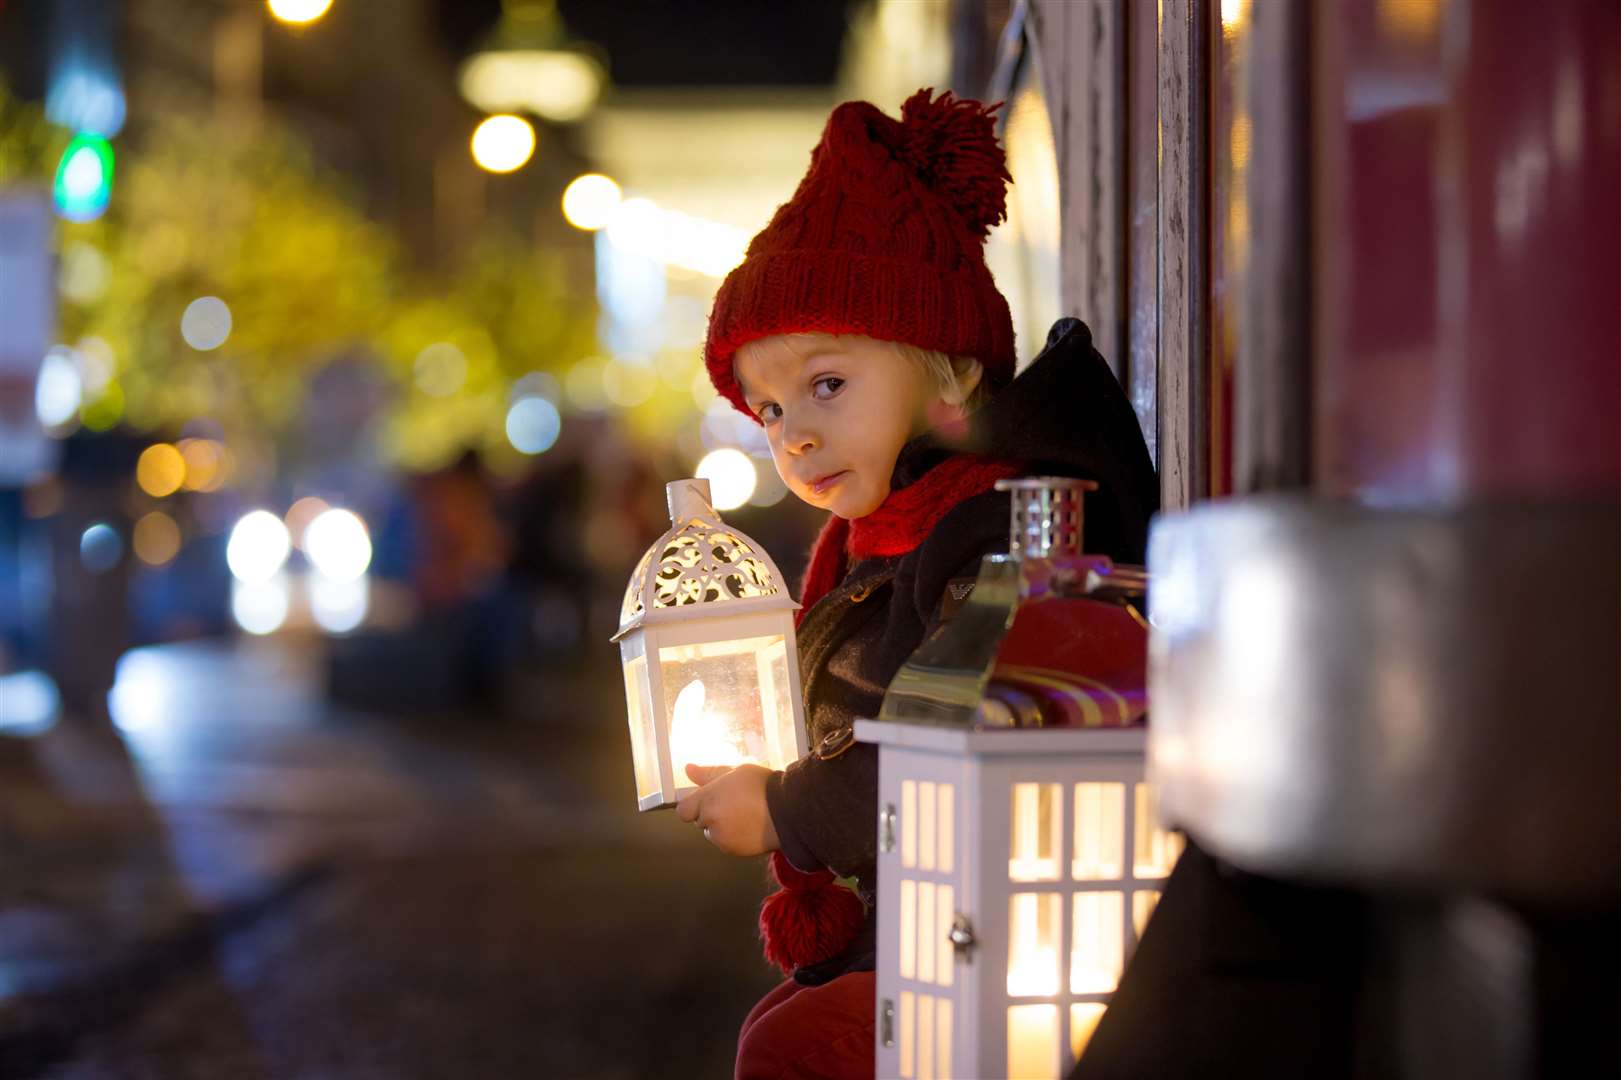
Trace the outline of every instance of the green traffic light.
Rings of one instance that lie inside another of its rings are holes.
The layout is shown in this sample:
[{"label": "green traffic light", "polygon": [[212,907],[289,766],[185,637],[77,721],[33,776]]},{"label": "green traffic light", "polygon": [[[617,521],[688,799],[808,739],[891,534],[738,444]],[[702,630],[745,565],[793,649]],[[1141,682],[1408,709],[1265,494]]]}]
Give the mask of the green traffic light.
[{"label": "green traffic light", "polygon": [[84,132],[74,138],[63,153],[55,178],[54,199],[59,215],[71,221],[91,221],[105,212],[110,197],[114,172],[114,154],[109,141],[99,135]]}]

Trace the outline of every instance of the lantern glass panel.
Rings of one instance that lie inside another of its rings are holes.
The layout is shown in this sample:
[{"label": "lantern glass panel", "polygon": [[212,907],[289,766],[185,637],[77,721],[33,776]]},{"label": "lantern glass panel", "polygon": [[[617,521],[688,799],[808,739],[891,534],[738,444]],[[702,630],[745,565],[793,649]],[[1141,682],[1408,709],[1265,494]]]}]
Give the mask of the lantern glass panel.
[{"label": "lantern glass panel", "polygon": [[913,980],[916,976],[917,913],[916,908],[917,881],[904,878],[900,883],[899,952],[898,966],[900,977]]},{"label": "lantern glass panel", "polygon": [[910,991],[901,991],[899,1006],[899,1041],[900,1073],[903,1078],[911,1078],[914,1074],[914,1037],[915,1015],[915,994]]},{"label": "lantern glass panel", "polygon": [[936,964],[936,982],[941,986],[950,987],[953,981],[955,953],[950,937],[954,914],[954,889],[952,885],[943,883],[937,886],[936,895],[937,902],[934,945],[938,954]]},{"label": "lantern glass panel", "polygon": [[1072,993],[1110,993],[1116,988],[1122,966],[1124,925],[1123,920],[1123,894],[1119,892],[1076,892],[1074,896],[1074,931],[1070,971],[1070,989]]},{"label": "lantern glass panel", "polygon": [[1134,930],[1137,937],[1141,937],[1152,913],[1159,900],[1161,893],[1156,890],[1137,890],[1133,895],[1133,918]]},{"label": "lantern glass panel", "polygon": [[1075,787],[1075,840],[1073,852],[1072,874],[1075,880],[1087,881],[1104,880],[1119,880],[1122,876],[1124,856],[1124,829],[1125,785],[1120,783],[1093,783],[1079,783]]},{"label": "lantern glass panel", "polygon": [[1080,1058],[1105,1011],[1106,1005],[1100,1002],[1083,1002],[1070,1005],[1070,1033],[1072,1056],[1076,1059]]},{"label": "lantern glass panel", "polygon": [[1012,786],[1012,815],[1009,877],[1013,882],[1057,881],[1060,876],[1059,856],[1062,822],[1062,784],[1017,783]]},{"label": "lantern glass panel", "polygon": [[685,768],[687,764],[733,766],[750,762],[781,769],[795,759],[794,713],[791,704],[785,638],[779,634],[761,637],[668,646],[659,649],[665,711],[669,718],[670,759],[676,784],[689,784]]},{"label": "lantern glass panel", "polygon": [[939,846],[938,869],[943,873],[953,873],[954,865],[954,785],[949,783],[940,783],[938,787],[939,814],[936,831]]},{"label": "lantern glass panel", "polygon": [[918,1018],[918,1074],[920,1078],[934,1079],[934,1007],[936,999],[932,995],[920,994],[917,1002]]},{"label": "lantern glass panel", "polygon": [[660,792],[656,738],[651,717],[646,656],[636,656],[624,664],[635,782],[639,799]]},{"label": "lantern glass panel", "polygon": [[936,1074],[939,1080],[950,1080],[951,1072],[951,1054],[953,1030],[953,1003],[950,997],[942,997],[937,1000],[935,1021],[936,1035]]},{"label": "lantern glass panel", "polygon": [[937,955],[934,947],[936,904],[936,884],[930,881],[920,881],[918,885],[918,934],[917,977],[919,982],[934,983]]},{"label": "lantern glass panel", "polygon": [[1135,829],[1133,867],[1133,876],[1137,878],[1163,878],[1169,875],[1184,847],[1184,841],[1181,836],[1163,828],[1159,822],[1156,810],[1156,801],[1151,785],[1139,782],[1135,789]]},{"label": "lantern glass panel", "polygon": [[1009,952],[1007,974],[1007,993],[1015,997],[1048,997],[1058,994],[1060,986],[1060,945],[1062,934],[1062,902],[1059,893],[1016,893],[1009,899]]},{"label": "lantern glass panel", "polygon": [[1008,1009],[1008,1076],[1029,1080],[1056,1080],[1059,1069],[1059,1008],[1056,1004],[1011,1005]]}]

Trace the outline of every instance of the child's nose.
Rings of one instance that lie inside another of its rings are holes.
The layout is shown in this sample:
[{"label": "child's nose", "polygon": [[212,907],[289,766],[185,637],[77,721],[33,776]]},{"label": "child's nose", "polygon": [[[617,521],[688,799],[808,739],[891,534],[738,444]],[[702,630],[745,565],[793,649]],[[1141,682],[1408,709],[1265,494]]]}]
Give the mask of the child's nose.
[{"label": "child's nose", "polygon": [[782,434],[782,442],[785,449],[792,454],[800,455],[814,451],[822,444],[818,434],[812,426],[802,422],[796,423],[784,418]]}]

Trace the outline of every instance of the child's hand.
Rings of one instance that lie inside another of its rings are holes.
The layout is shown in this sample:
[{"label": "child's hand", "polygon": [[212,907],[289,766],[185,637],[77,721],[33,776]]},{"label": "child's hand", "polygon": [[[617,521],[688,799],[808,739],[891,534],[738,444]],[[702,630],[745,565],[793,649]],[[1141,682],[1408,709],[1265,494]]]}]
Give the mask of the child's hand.
[{"label": "child's hand", "polygon": [[700,787],[679,801],[677,808],[680,820],[698,824],[708,840],[723,851],[738,856],[758,855],[777,849],[779,841],[766,803],[765,786],[771,771],[758,765],[747,764],[736,767],[687,765],[687,776]]}]

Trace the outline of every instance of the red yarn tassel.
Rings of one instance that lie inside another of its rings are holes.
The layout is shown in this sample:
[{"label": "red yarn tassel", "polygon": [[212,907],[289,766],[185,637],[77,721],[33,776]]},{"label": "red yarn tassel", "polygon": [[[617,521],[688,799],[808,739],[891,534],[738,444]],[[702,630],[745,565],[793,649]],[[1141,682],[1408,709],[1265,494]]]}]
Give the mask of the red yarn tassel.
[{"label": "red yarn tassel", "polygon": [[865,905],[853,891],[837,884],[835,876],[826,869],[807,874],[796,869],[781,851],[774,851],[769,859],[770,873],[781,887],[762,904],[759,923],[766,959],[788,974],[800,967],[831,959],[847,948],[859,932],[865,917]]}]

